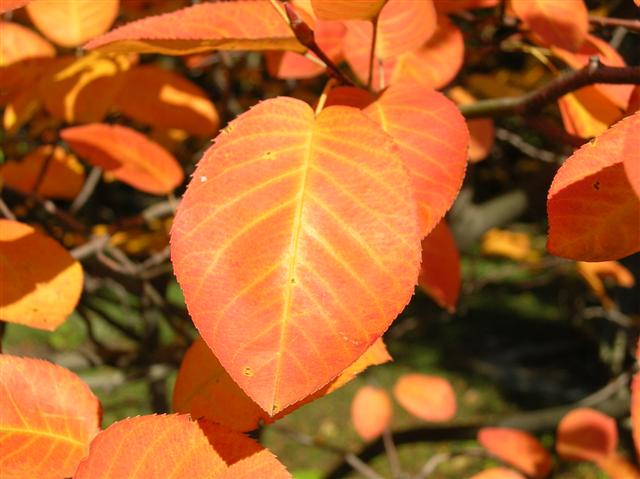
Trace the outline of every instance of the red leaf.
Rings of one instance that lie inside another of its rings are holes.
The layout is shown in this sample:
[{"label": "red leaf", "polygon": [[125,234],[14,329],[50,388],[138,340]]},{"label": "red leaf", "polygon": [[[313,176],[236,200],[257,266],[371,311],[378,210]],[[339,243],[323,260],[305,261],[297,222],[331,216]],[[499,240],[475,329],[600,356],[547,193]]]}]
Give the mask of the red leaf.
[{"label": "red leaf", "polygon": [[570,51],[577,51],[580,47],[588,34],[588,12],[584,0],[564,0],[560,2],[553,0],[511,0],[510,4],[516,14],[524,23],[526,28],[528,28],[544,42],[551,45],[563,48]]},{"label": "red leaf", "polygon": [[377,16],[388,0],[359,0],[355,2],[352,0],[311,0],[314,12],[321,20],[370,20]]},{"label": "red leaf", "polygon": [[127,24],[89,42],[84,48],[92,49],[100,47],[106,51],[153,53],[161,53],[173,55],[182,55],[213,50],[267,50],[280,49],[304,52],[305,48],[297,41],[288,25],[268,0],[248,0],[240,2],[226,2],[204,3],[162,15],[149,17]]},{"label": "red leaf", "polygon": [[87,454],[90,442],[100,427],[101,411],[99,402],[86,385],[71,371],[45,361],[6,355],[0,355],[0,448],[0,468],[3,478],[24,478],[55,479],[71,476],[82,458]]},{"label": "red leaf", "polygon": [[574,461],[589,461],[596,462],[614,453],[617,447],[618,435],[615,420],[604,414],[590,408],[576,408],[563,417],[558,426],[556,440],[556,450],[562,459]]},{"label": "red leaf", "polygon": [[67,251],[57,242],[28,225],[14,221],[0,219],[0,285],[0,320],[16,323],[51,331],[61,324],[73,311],[80,297],[83,284],[83,273],[81,265],[71,257]]},{"label": "red leaf", "polygon": [[394,386],[393,393],[396,399],[402,407],[415,416],[426,421],[438,422],[451,420],[455,415],[457,407],[455,394],[449,381],[440,377],[421,374],[407,374],[400,377]]},{"label": "red leaf", "polygon": [[380,436],[389,425],[392,417],[392,405],[391,400],[387,392],[383,389],[371,386],[364,386],[359,389],[353,399],[351,406],[351,419],[355,429],[359,436],[366,441],[370,441]]},{"label": "red leaf", "polygon": [[[321,388],[362,354],[382,334],[409,299],[418,274],[419,248],[415,206],[408,177],[395,153],[395,144],[376,124],[356,109],[345,107],[327,107],[316,117],[307,104],[291,98],[279,98],[263,102],[239,117],[222,132],[200,162],[177,212],[172,232],[172,260],[191,315],[200,333],[230,375],[270,416]],[[349,287],[348,302],[341,294]]]},{"label": "red leaf", "polygon": [[460,261],[460,256],[452,234],[444,218],[422,241],[422,261],[418,284],[436,303],[450,312],[454,312],[458,300],[461,282]]},{"label": "red leaf", "polygon": [[4,67],[8,65],[28,58],[49,57],[55,56],[55,50],[53,46],[43,38],[31,30],[16,23],[0,21],[0,67]]},{"label": "red leaf", "polygon": [[623,166],[625,145],[630,141],[637,152],[640,139],[637,132],[640,127],[640,112],[622,120],[593,141],[583,146],[564,163],[556,175],[549,191],[547,207],[549,219],[549,230],[548,249],[552,254],[573,259],[589,261],[602,261],[621,258],[640,250],[640,200],[629,183]]},{"label": "red leaf", "polygon": [[79,156],[93,164],[110,172],[116,178],[142,191],[152,194],[162,195],[169,193],[183,181],[183,173],[180,166],[172,155],[159,145],[149,140],[143,135],[132,129],[118,125],[96,124],[88,125],[68,128],[61,130],[60,135]]},{"label": "red leaf", "polygon": [[494,456],[506,463],[518,469],[531,477],[542,479],[548,475],[552,466],[552,459],[550,454],[534,436],[526,432],[508,428],[487,427],[480,430],[478,434],[478,442]]}]

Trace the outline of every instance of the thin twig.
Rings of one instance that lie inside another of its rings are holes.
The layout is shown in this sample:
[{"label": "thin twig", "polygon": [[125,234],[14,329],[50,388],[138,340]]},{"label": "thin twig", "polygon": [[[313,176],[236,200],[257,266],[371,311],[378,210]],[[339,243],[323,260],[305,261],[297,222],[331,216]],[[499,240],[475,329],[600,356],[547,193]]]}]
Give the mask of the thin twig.
[{"label": "thin twig", "polygon": [[17,219],[16,217],[1,197],[0,198],[0,211],[5,218],[11,220],[16,221]]},{"label": "thin twig", "polygon": [[72,203],[69,210],[73,214],[77,213],[88,200],[94,192],[95,188],[99,181],[102,173],[102,168],[94,167],[89,174],[86,179],[81,190],[75,198]]},{"label": "thin twig", "polygon": [[599,16],[595,16],[589,15],[589,22],[592,24],[607,27],[622,27],[632,31],[640,32],[640,20],[628,19],[605,17]]},{"label": "thin twig", "polygon": [[538,148],[525,141],[522,137],[508,130],[501,128],[496,128],[495,133],[497,138],[510,144],[529,157],[540,160],[544,162],[556,164],[562,163],[564,160],[564,156],[558,155],[556,153]]},{"label": "thin twig", "polygon": [[104,235],[102,236],[98,236],[93,238],[89,241],[71,250],[70,253],[73,258],[80,261],[94,255],[103,250],[105,246],[108,242],[111,236],[108,235]]},{"label": "thin twig", "polygon": [[31,189],[31,195],[35,197],[37,195],[38,191],[42,184],[47,173],[56,151],[55,146],[51,144],[51,151],[46,157],[38,172],[38,174],[33,185]]},{"label": "thin twig", "polygon": [[386,455],[388,460],[391,473],[391,477],[395,479],[402,477],[402,471],[398,454],[391,432],[388,426],[383,432],[382,437]]},{"label": "thin twig", "polygon": [[345,461],[355,470],[361,474],[368,479],[384,479],[383,476],[379,475],[376,471],[371,468],[353,453],[348,453],[345,457]]}]

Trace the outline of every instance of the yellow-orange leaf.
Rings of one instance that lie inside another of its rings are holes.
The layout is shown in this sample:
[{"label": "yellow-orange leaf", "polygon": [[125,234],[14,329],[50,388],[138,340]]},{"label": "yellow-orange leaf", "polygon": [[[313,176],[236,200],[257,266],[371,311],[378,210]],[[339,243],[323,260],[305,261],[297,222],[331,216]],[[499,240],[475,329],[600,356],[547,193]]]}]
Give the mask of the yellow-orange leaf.
[{"label": "yellow-orange leaf", "polygon": [[472,476],[470,479],[527,479],[523,475],[513,470],[501,467],[494,467],[485,470]]},{"label": "yellow-orange leaf", "polygon": [[200,162],[176,215],[171,237],[172,261],[190,313],[201,334],[230,375],[250,397],[272,416],[317,390],[356,360],[385,330],[408,301],[417,278],[420,250],[416,208],[408,177],[396,153],[396,146],[377,124],[355,108],[336,106],[326,107],[317,117],[306,103],[285,97],[264,101],[229,124]]},{"label": "yellow-orange leaf", "polygon": [[595,86],[588,86],[565,95],[558,100],[558,104],[565,129],[571,134],[585,138],[590,138],[604,133],[610,125],[622,118],[622,111]]},{"label": "yellow-orange leaf", "polygon": [[[493,120],[489,118],[484,119],[477,119],[467,120],[467,125],[470,135],[468,156],[470,162],[477,162],[486,158],[490,153],[494,143],[495,135],[495,129]],[[460,105],[464,105],[474,102],[475,98],[469,93],[461,87],[456,86],[448,90],[447,94],[453,101]]]},{"label": "yellow-orange leaf", "polygon": [[617,453],[613,453],[608,456],[599,460],[597,463],[598,467],[604,471],[609,478],[614,479],[640,479],[640,470],[626,459],[626,458]]},{"label": "yellow-orange leaf", "polygon": [[64,47],[76,47],[108,30],[117,16],[119,5],[119,0],[33,0],[26,7],[29,16],[38,29],[48,38],[55,43]]},{"label": "yellow-orange leaf", "polygon": [[550,454],[538,440],[537,438],[529,433],[515,429],[505,428],[489,427],[481,429],[478,433],[478,442],[494,456],[506,463],[513,466],[531,477],[541,479],[548,475],[552,466],[552,459]]},{"label": "yellow-orange leaf", "polygon": [[[90,442],[100,428],[101,410],[98,400],[78,376],[66,369],[42,360],[23,358],[2,354],[0,358],[0,454],[0,476],[4,479],[57,479],[71,476],[81,460],[88,452]],[[6,283],[2,277],[3,287]]]},{"label": "yellow-orange leaf", "polygon": [[460,262],[460,256],[452,234],[444,218],[422,241],[422,258],[421,269],[418,281],[419,286],[440,306],[447,309],[452,313],[455,309],[459,294],[461,281]]},{"label": "yellow-orange leaf", "polygon": [[535,259],[536,255],[531,249],[531,244],[529,236],[526,233],[506,230],[496,228],[492,228],[483,236],[481,248],[483,254],[490,256],[496,256],[518,261],[526,261]]},{"label": "yellow-orange leaf", "polygon": [[351,420],[356,431],[361,438],[366,441],[370,441],[380,436],[383,432],[390,424],[393,412],[391,400],[388,394],[384,389],[372,386],[366,386],[359,388],[353,399],[351,406]]},{"label": "yellow-orange leaf", "polygon": [[29,225],[9,220],[0,219],[0,303],[0,320],[22,324],[40,329],[53,330],[58,326],[70,315],[78,301],[82,290],[83,274],[80,264],[72,258],[66,250],[55,241],[47,236],[38,232]]},{"label": "yellow-orange leaf", "polygon": [[179,163],[172,155],[159,145],[149,140],[143,135],[132,129],[118,125],[96,124],[68,128],[61,130],[60,135],[79,156],[87,161],[108,171],[117,179],[147,193],[161,195],[169,193],[182,182],[184,175]]},{"label": "yellow-orange leaf", "polygon": [[84,168],[73,155],[68,154],[63,148],[48,145],[39,147],[27,155],[20,161],[9,161],[0,166],[0,182],[9,187],[27,194],[33,193],[37,180],[44,165],[48,161],[46,171],[36,192],[40,197],[72,200],[80,191],[84,182]]},{"label": "yellow-orange leaf", "polygon": [[510,4],[516,14],[530,30],[547,44],[560,47],[570,51],[577,51],[585,39],[588,32],[588,12],[584,0],[511,0]]},{"label": "yellow-orange leaf", "polygon": [[[250,431],[257,428],[261,420],[266,423],[273,421],[254,401],[249,398],[231,378],[203,340],[200,338],[194,342],[185,355],[176,379],[173,398],[173,410],[182,413],[190,413],[192,417],[201,417],[223,425],[233,430],[242,431]],[[369,366],[380,364],[391,360],[382,339],[378,339],[358,360],[344,371],[335,379],[317,392],[284,410],[272,419],[278,419],[307,403],[334,391],[348,382]]]},{"label": "yellow-orange leaf", "polygon": [[34,32],[18,24],[10,22],[0,21],[0,68],[15,62],[28,58],[45,57],[53,57],[55,54],[55,49],[50,43]]},{"label": "yellow-orange leaf", "polygon": [[163,15],[148,17],[122,26],[88,43],[85,47],[90,49],[100,47],[109,51],[150,53],[154,52],[175,55],[182,55],[213,50],[269,50],[280,49],[304,52],[305,48],[297,41],[287,23],[268,0],[248,0],[240,2],[226,2],[204,3]]},{"label": "yellow-orange leaf", "polygon": [[394,386],[393,393],[398,403],[410,413],[417,417],[426,421],[438,422],[451,420],[455,415],[457,407],[455,394],[449,381],[441,377],[418,374],[407,374],[400,377]]},{"label": "yellow-orange leaf", "polygon": [[115,98],[114,106],[124,114],[144,123],[165,129],[173,128],[183,130],[196,135],[212,135],[218,129],[219,121],[216,109],[202,89],[185,78],[169,70],[153,65],[146,65],[132,68],[124,77],[125,88],[121,88]]},{"label": "yellow-orange leaf", "polygon": [[261,478],[291,479],[290,475],[274,455],[246,436],[205,420],[193,421],[186,415],[151,415],[126,419],[118,422],[96,436],[91,446],[89,455],[80,465],[73,479],[164,479],[168,477],[185,478],[237,479]]},{"label": "yellow-orange leaf", "polygon": [[640,147],[640,111],[621,121],[591,142],[584,145],[563,164],[556,175],[549,191],[547,206],[549,221],[548,249],[552,254],[577,260],[592,261],[602,261],[622,258],[640,250],[640,201],[629,182],[623,166],[623,150],[631,145],[636,152]]},{"label": "yellow-orange leaf", "polygon": [[614,453],[617,447],[618,435],[616,424],[614,419],[593,409],[585,408],[576,408],[563,417],[558,426],[556,438],[556,449],[560,457],[566,460],[579,461],[589,461],[596,462]]},{"label": "yellow-orange leaf", "polygon": [[28,3],[33,0],[0,0],[0,13],[4,13],[8,11],[22,7]]},{"label": "yellow-orange leaf", "polygon": [[318,18],[324,20],[371,20],[377,16],[387,1],[388,0],[360,0],[356,1],[350,0],[310,0],[314,11]]},{"label": "yellow-orange leaf", "polygon": [[97,52],[91,52],[82,58],[66,57],[58,59],[39,82],[39,95],[50,114],[54,117],[69,123],[88,123],[101,121],[112,106],[118,92],[125,84],[125,72],[131,67],[131,60],[125,55],[103,55]]},{"label": "yellow-orange leaf", "polygon": [[616,285],[623,287],[630,288],[634,286],[635,281],[631,272],[625,267],[617,261],[593,262],[581,262],[576,263],[577,271],[591,289],[598,297],[605,308],[610,308],[615,305],[608,295],[602,278],[612,278]]}]

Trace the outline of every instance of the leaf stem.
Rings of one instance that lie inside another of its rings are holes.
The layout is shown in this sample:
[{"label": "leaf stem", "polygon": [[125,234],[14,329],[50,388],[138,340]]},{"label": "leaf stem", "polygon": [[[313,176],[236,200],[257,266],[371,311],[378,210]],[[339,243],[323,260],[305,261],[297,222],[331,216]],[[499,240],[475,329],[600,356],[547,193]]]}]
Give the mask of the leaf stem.
[{"label": "leaf stem", "polygon": [[369,67],[367,85],[367,89],[370,90],[373,82],[374,64],[376,60],[376,55],[375,55],[377,36],[378,25],[379,13],[372,20],[372,24],[373,28],[369,59]]},{"label": "leaf stem", "polygon": [[317,117],[324,107],[326,100],[331,89],[335,85],[336,81],[334,78],[330,78],[325,85],[322,92],[315,109],[315,114]]}]

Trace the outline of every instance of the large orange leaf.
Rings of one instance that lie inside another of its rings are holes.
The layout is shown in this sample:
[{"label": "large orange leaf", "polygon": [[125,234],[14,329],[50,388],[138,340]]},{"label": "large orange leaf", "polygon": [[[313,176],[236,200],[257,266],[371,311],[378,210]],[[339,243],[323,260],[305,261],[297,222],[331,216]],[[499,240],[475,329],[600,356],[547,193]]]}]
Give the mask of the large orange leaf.
[{"label": "large orange leaf", "polygon": [[640,111],[621,121],[591,142],[584,145],[569,158],[558,171],[549,191],[547,206],[549,222],[548,250],[555,255],[583,261],[602,261],[621,258],[640,250],[640,200],[629,183],[623,165],[623,149],[626,142],[630,141],[638,147],[639,140],[637,133],[640,126]]},{"label": "large orange leaf", "polygon": [[38,232],[30,226],[16,221],[0,219],[0,303],[0,320],[22,324],[40,329],[53,330],[63,322],[73,311],[79,299],[83,284],[83,273],[80,264],[72,258],[66,250],[50,237]]},{"label": "large orange leaf", "polygon": [[418,281],[419,286],[440,306],[454,312],[459,296],[461,282],[460,255],[451,232],[445,220],[443,218],[438,225],[422,240],[422,258],[421,269]]},{"label": "large orange leaf", "polygon": [[81,460],[88,452],[90,442],[100,428],[101,408],[97,399],[82,380],[69,370],[42,360],[17,357],[3,354],[0,358],[0,454],[0,475],[4,479],[25,479],[29,478],[54,479],[71,476]]},{"label": "large orange leaf", "polygon": [[43,38],[33,31],[18,24],[10,22],[0,21],[0,68],[15,62],[28,58],[47,57],[52,57],[56,54],[53,46]]},{"label": "large orange leaf", "polygon": [[68,128],[61,130],[60,135],[79,156],[87,161],[108,171],[116,178],[142,191],[152,194],[162,195],[170,192],[182,182],[184,175],[180,166],[174,157],[167,151],[159,145],[147,139],[144,135],[130,128],[117,125],[99,124],[90,124],[82,126]]},{"label": "large orange leaf", "polygon": [[319,389],[357,359],[383,333],[410,298],[417,277],[420,251],[416,209],[408,177],[395,153],[397,147],[378,125],[355,108],[335,106],[325,108],[317,117],[306,103],[290,98],[279,98],[262,102],[235,120],[222,132],[200,162],[179,208],[172,229],[172,260],[191,315],[199,331],[230,375],[256,403],[272,416]]},{"label": "large orange leaf", "polygon": [[44,35],[55,43],[64,47],[75,47],[107,31],[115,20],[118,12],[119,0],[102,0],[98,2],[94,0],[33,0],[26,7],[29,16],[34,24]]},{"label": "large orange leaf", "polygon": [[212,135],[218,129],[219,121],[216,109],[202,89],[185,78],[169,70],[153,65],[145,65],[131,69],[125,76],[124,82],[127,86],[119,90],[115,98],[114,106],[124,114],[144,123],[163,128],[174,128],[183,130],[196,135]]},{"label": "large orange leaf", "polygon": [[413,415],[426,421],[449,421],[454,417],[457,407],[455,394],[449,381],[441,377],[421,374],[407,374],[400,377],[394,386],[393,391],[394,396],[400,405]]},{"label": "large orange leaf", "polygon": [[331,382],[312,395],[292,405],[273,418],[269,417],[257,404],[246,395],[228,374],[203,340],[200,338],[194,342],[185,355],[177,376],[173,397],[173,410],[182,413],[190,413],[192,417],[201,417],[223,425],[233,430],[242,431],[250,431],[257,428],[261,422],[268,423],[289,413],[305,404],[334,391],[348,382],[369,366],[380,364],[391,360],[382,339],[378,339],[360,358]]},{"label": "large orange leaf", "polygon": [[523,475],[511,469],[500,467],[494,467],[485,470],[470,477],[469,479],[526,479]]},{"label": "large orange leaf", "polygon": [[33,0],[0,0],[0,13],[4,13],[8,11],[22,7],[28,3]]},{"label": "large orange leaf", "polygon": [[393,411],[391,399],[386,391],[382,388],[371,386],[364,386],[359,388],[354,397],[351,406],[351,420],[356,431],[360,437],[366,441],[370,441],[381,435],[384,431],[390,425]]},{"label": "large orange leaf", "polygon": [[49,162],[42,180],[36,192],[40,196],[45,198],[66,199],[73,199],[80,191],[84,182],[84,168],[73,155],[66,152],[63,148],[46,145],[37,148],[27,155],[21,161],[9,161],[0,166],[0,181],[11,188],[27,194],[32,194],[38,178],[46,162]]},{"label": "large orange leaf", "polygon": [[588,12],[584,0],[564,0],[559,2],[555,0],[511,0],[510,4],[515,13],[534,34],[547,44],[560,47],[572,51],[577,51],[585,39],[588,32]]},{"label": "large orange leaf", "polygon": [[186,415],[152,415],[125,419],[115,423],[95,437],[91,445],[89,455],[79,466],[73,479],[118,479],[122,478],[137,479],[163,479],[169,477],[217,478],[242,477],[247,469],[255,471],[255,477],[285,478],[290,477],[273,455],[245,436],[204,421],[195,422]]},{"label": "large orange leaf", "polygon": [[[494,143],[495,137],[495,128],[493,120],[488,118],[467,120],[467,125],[470,135],[468,156],[470,162],[477,162],[486,158],[490,153]],[[456,86],[448,90],[447,94],[453,101],[460,105],[472,103],[476,100],[471,94],[461,87]]]},{"label": "large orange leaf", "polygon": [[[426,42],[435,32],[437,24],[436,12],[432,0],[411,1],[401,0],[389,0],[380,13],[377,25],[377,32],[375,54],[376,59],[386,59],[416,49]],[[345,55],[348,61],[352,56],[361,55],[364,50],[367,59],[371,48],[373,29],[373,25],[370,21],[352,20],[347,23],[347,33],[345,37]]]},{"label": "large orange leaf", "polygon": [[560,457],[566,460],[596,462],[614,453],[617,447],[618,439],[617,425],[614,419],[593,409],[585,408],[576,408],[563,417],[558,425],[556,439],[556,449]]},{"label": "large orange leaf", "polygon": [[[621,154],[622,155],[624,168],[629,182],[634,190],[639,200],[640,200],[640,135],[629,134],[625,139]],[[634,113],[634,118],[636,118],[636,123],[640,123],[637,119],[640,114],[640,109]],[[636,125],[636,132],[638,127]]]},{"label": "large orange leaf", "polygon": [[267,50],[280,49],[304,52],[305,48],[297,41],[291,29],[269,0],[249,0],[245,1],[203,3],[163,15],[148,17],[125,25],[89,42],[85,47],[90,49],[101,47],[108,51],[152,53],[150,52],[178,55],[223,49],[230,50]]},{"label": "large orange leaf", "polygon": [[552,459],[550,454],[538,440],[535,436],[521,430],[506,428],[489,427],[481,429],[478,433],[478,442],[494,456],[525,473],[530,477],[542,479],[548,475],[552,466]]},{"label": "large orange leaf", "polygon": [[359,0],[354,2],[353,0],[311,0],[314,11],[318,18],[325,20],[370,20],[376,17],[384,6],[387,0]]}]

